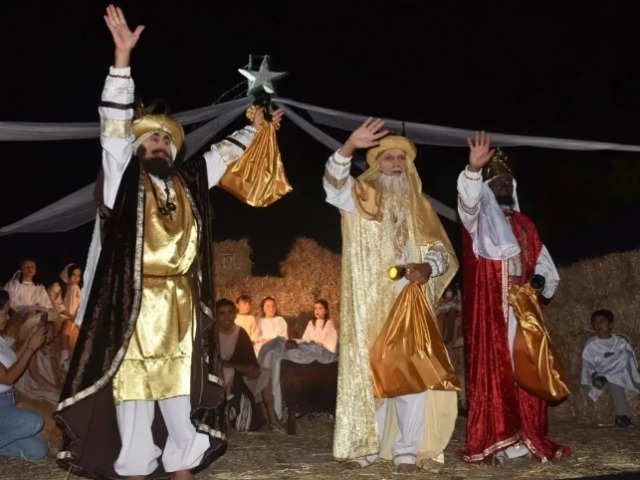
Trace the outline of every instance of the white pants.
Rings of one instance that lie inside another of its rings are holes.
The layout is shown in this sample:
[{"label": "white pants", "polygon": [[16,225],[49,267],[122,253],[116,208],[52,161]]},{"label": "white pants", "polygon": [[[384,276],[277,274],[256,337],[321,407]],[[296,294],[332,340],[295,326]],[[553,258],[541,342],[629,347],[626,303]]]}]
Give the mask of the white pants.
[{"label": "white pants", "polygon": [[[394,401],[399,429],[392,448],[393,461],[396,466],[402,464],[415,464],[419,448],[424,438],[426,399],[426,392],[405,395],[385,400],[375,413],[378,427],[380,444],[382,444],[389,406],[389,402]],[[379,453],[355,460],[362,466],[370,465],[378,459]]]},{"label": "white pants", "polygon": [[162,454],[162,460],[165,471],[172,472],[193,468],[199,464],[204,453],[209,448],[209,436],[197,432],[190,420],[190,397],[185,395],[157,401],[168,431],[168,437],[163,451],[153,443],[151,428],[154,417],[154,401],[127,401],[116,405],[117,420],[122,443],[121,451],[114,465],[115,471],[121,476],[150,475],[158,466],[157,458]]}]

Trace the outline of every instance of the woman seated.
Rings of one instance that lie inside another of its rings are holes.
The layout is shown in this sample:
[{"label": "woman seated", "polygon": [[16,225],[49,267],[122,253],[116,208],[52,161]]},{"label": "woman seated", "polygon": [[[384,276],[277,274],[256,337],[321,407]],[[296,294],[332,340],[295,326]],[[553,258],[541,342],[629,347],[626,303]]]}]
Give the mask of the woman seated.
[{"label": "woman seated", "polygon": [[59,337],[61,367],[66,371],[68,368],[70,358],[70,354],[73,350],[79,332],[79,328],[75,321],[82,297],[82,290],[80,286],[80,282],[82,277],[82,270],[80,266],[75,264],[68,264],[59,274],[60,281],[54,282],[47,291],[50,299],[54,307],[63,319],[62,333]]},{"label": "woman seated", "polygon": [[[222,298],[216,302],[216,314],[226,394],[229,401],[228,414],[229,423],[239,431],[256,431],[266,422],[267,426],[272,429],[283,430],[275,417],[273,395],[271,389],[271,382],[270,371],[259,367],[249,335],[243,328],[235,324],[236,312],[236,306],[230,299]],[[255,408],[260,405],[260,412]]]},{"label": "woman seated", "polygon": [[58,356],[54,347],[54,342],[60,331],[63,321],[62,317],[53,309],[48,312],[37,314],[26,320],[20,328],[18,336],[21,343],[25,342],[32,330],[39,325],[45,325],[45,340],[43,345],[32,357],[25,372],[15,384],[15,389],[23,396],[32,400],[42,400],[46,402],[53,408],[57,407],[64,378],[63,372],[59,366]]},{"label": "woman seated", "polygon": [[[0,334],[0,456],[7,456],[20,457],[28,459],[40,459],[45,458],[48,452],[48,444],[40,434],[44,425],[44,419],[36,413],[29,410],[16,407],[13,385],[23,374],[31,358],[45,341],[45,328],[41,325],[37,325],[16,352],[10,347],[4,337]],[[9,319],[9,294],[5,291],[0,291],[0,332],[4,331]]]},{"label": "woman seated", "polygon": [[334,323],[330,318],[328,302],[323,299],[319,299],[314,304],[314,317],[307,325],[302,337],[302,342],[313,342],[323,347],[332,353],[336,353],[337,343],[337,332]]}]

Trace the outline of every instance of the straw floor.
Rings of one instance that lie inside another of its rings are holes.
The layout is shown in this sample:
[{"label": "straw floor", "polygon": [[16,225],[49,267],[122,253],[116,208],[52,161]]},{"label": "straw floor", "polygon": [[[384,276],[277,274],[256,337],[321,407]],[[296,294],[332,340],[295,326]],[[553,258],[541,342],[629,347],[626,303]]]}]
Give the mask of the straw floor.
[{"label": "straw floor", "polygon": [[[342,465],[332,461],[331,452],[333,422],[325,417],[306,418],[299,419],[298,434],[291,436],[274,432],[244,434],[232,433],[229,448],[226,454],[206,470],[198,475],[198,479],[248,479],[319,479],[342,478],[378,480],[407,477],[396,473],[391,462],[380,462],[361,470],[345,470]],[[467,464],[456,458],[456,452],[464,445],[464,419],[460,418],[454,435],[446,452],[445,465],[432,467],[410,477],[414,478],[447,479],[563,479],[640,470],[640,436],[635,428],[623,430],[616,429],[610,425],[600,426],[594,424],[558,423],[551,425],[551,436],[556,440],[571,446],[574,455],[570,458],[545,464],[534,461],[515,460],[503,467]],[[0,457],[0,478],[4,480],[79,479],[57,467],[53,459],[31,462]]]}]

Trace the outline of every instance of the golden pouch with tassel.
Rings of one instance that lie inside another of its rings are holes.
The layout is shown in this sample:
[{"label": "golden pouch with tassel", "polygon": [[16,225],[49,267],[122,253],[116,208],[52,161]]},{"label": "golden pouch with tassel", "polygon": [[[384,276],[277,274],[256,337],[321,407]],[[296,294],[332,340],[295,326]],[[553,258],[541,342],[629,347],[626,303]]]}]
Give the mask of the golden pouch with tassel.
[{"label": "golden pouch with tassel", "polygon": [[[253,141],[240,158],[229,167],[219,182],[221,187],[245,203],[257,207],[265,207],[273,203],[292,190],[285,174],[277,141],[276,126],[271,122],[265,120],[258,129]],[[252,120],[258,107],[252,106],[247,111],[247,117]]]},{"label": "golden pouch with tassel", "polygon": [[410,282],[403,289],[397,298],[370,352],[370,362],[375,396],[379,398],[388,398],[430,390],[460,390],[459,382],[455,374],[448,354],[434,320],[435,316],[420,285]]},{"label": "golden pouch with tassel", "polygon": [[513,309],[518,323],[513,348],[514,370],[517,384],[526,391],[549,402],[556,403],[566,398],[570,393],[566,375],[544,324],[542,312],[537,297],[537,293],[528,283],[521,287],[516,285],[511,287],[508,294],[508,300]]}]

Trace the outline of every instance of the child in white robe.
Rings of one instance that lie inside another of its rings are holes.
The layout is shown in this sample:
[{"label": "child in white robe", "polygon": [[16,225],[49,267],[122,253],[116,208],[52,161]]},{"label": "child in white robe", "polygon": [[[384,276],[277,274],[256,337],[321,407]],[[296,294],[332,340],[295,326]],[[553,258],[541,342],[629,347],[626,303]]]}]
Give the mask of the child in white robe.
[{"label": "child in white robe", "polygon": [[336,353],[337,343],[337,332],[334,323],[329,317],[329,309],[327,300],[319,299],[314,304],[314,320],[309,321],[302,337],[302,342],[313,342],[323,347],[332,353]]},{"label": "child in white robe", "polygon": [[596,402],[607,388],[613,402],[615,411],[615,426],[622,428],[631,427],[631,419],[627,416],[626,391],[640,393],[640,377],[636,355],[630,343],[624,336],[611,333],[614,316],[610,310],[595,310],[590,318],[596,335],[587,340],[582,354],[582,368],[581,383],[590,387],[589,397]]}]

